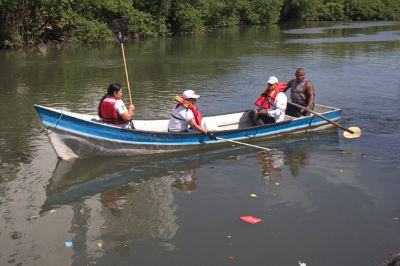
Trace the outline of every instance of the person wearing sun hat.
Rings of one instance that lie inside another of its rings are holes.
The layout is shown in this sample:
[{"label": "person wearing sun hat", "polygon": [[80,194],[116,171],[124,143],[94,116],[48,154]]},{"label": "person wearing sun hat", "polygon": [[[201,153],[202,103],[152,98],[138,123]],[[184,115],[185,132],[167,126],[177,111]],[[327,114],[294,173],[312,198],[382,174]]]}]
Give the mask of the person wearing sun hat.
[{"label": "person wearing sun hat", "polygon": [[170,120],[168,126],[168,132],[189,132],[198,131],[209,136],[210,139],[216,140],[216,136],[202,127],[202,116],[196,105],[197,99],[201,96],[196,94],[193,90],[187,90],[183,92],[182,97],[176,94],[175,99],[178,103],[174,107],[172,111]]},{"label": "person wearing sun hat", "polygon": [[287,104],[287,98],[283,91],[288,87],[284,82],[279,82],[275,76],[270,76],[267,82],[268,86],[255,103],[256,107],[255,109],[249,112],[249,119],[250,123],[254,126],[261,126],[265,124],[269,124],[283,121]]}]

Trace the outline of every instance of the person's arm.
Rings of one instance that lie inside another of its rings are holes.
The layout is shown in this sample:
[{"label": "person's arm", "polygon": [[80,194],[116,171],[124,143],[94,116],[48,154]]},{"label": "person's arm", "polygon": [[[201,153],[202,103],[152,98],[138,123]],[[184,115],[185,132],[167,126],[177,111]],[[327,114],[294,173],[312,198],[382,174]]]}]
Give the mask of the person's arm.
[{"label": "person's arm", "polygon": [[191,118],[188,122],[191,127],[192,128],[196,130],[201,132],[202,133],[207,134],[207,130],[206,130],[200,126],[198,125],[197,124],[194,117],[192,118]]},{"label": "person's arm", "polygon": [[200,126],[198,125],[197,124],[194,117],[192,118],[191,118],[188,122],[191,127],[192,128],[206,135],[211,139],[215,140],[217,139],[215,135],[212,133],[206,130]]},{"label": "person's arm", "polygon": [[263,108],[258,106],[257,105],[254,109],[254,113],[256,114],[263,110]]},{"label": "person's arm", "polygon": [[258,114],[267,115],[268,115],[268,110],[266,109],[261,108],[263,107],[256,106],[254,110],[254,113],[256,114],[260,113]]},{"label": "person's arm", "polygon": [[270,110],[264,109],[261,110],[256,112],[261,114],[264,115],[268,115],[268,111]]},{"label": "person's arm", "polygon": [[308,99],[308,104],[305,108],[305,109],[310,110],[312,110],[312,106],[314,102],[314,88],[312,83],[310,82],[312,81],[307,81],[305,85],[305,93]]},{"label": "person's arm", "polygon": [[292,84],[292,82],[295,80],[293,79],[291,80],[287,83],[287,88],[285,88],[283,92],[286,93],[287,90],[291,88]]},{"label": "person's arm", "polygon": [[133,115],[134,115],[135,106],[134,105],[130,105],[128,110],[125,112],[119,115],[121,116],[123,120],[128,121],[130,121],[131,120]]},{"label": "person's arm", "polygon": [[268,111],[268,116],[273,117],[278,117],[283,113],[285,112],[287,104],[287,98],[285,94],[283,93],[279,93],[276,98],[275,100],[276,104],[276,108],[277,109]]}]

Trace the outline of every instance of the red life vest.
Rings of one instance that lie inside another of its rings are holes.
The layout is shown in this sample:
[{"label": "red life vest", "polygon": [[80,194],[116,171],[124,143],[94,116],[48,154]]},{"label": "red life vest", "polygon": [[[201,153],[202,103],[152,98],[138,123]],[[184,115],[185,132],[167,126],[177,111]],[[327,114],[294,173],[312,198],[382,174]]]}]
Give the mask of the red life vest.
[{"label": "red life vest", "polygon": [[198,125],[201,127],[201,124],[203,117],[199,110],[198,109],[195,105],[193,105],[184,99],[179,95],[176,95],[175,98],[176,101],[184,107],[192,111],[193,112],[196,123]]},{"label": "red life vest", "polygon": [[129,123],[129,121],[125,121],[118,113],[115,109],[114,107],[116,102],[116,100],[121,100],[118,98],[107,98],[109,97],[105,98],[101,104],[100,108],[101,114],[103,117],[103,121],[104,123],[113,124],[124,124]]},{"label": "red life vest", "polygon": [[278,94],[279,93],[284,91],[287,87],[287,85],[286,84],[282,82],[278,82],[278,86],[272,91],[270,92],[269,93],[268,88],[262,93],[260,98],[255,102],[255,105],[263,108],[264,109],[271,109],[274,102]]}]

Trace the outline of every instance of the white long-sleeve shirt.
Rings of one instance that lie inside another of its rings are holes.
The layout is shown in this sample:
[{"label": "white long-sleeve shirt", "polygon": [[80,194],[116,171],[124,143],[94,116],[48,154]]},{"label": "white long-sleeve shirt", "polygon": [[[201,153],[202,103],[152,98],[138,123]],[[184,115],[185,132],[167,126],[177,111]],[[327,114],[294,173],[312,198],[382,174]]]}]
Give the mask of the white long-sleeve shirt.
[{"label": "white long-sleeve shirt", "polygon": [[[275,121],[276,122],[280,122],[284,120],[286,107],[287,105],[287,96],[282,92],[281,92],[277,94],[277,95],[271,109],[275,109],[273,110],[268,111],[268,116],[273,117],[274,117]],[[263,108],[258,106],[253,110],[259,110],[259,111],[263,110]]]}]

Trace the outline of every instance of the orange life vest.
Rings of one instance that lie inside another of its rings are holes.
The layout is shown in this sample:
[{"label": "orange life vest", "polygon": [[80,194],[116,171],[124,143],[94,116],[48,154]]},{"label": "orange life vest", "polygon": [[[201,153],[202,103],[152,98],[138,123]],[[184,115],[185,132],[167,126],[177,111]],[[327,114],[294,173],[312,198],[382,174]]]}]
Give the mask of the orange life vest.
[{"label": "orange life vest", "polygon": [[284,91],[287,87],[287,85],[286,84],[282,82],[278,82],[278,86],[272,91],[270,91],[269,93],[268,88],[262,93],[260,98],[255,102],[255,105],[263,108],[264,109],[271,109],[274,102],[278,94],[279,93]]},{"label": "orange life vest", "polygon": [[201,124],[203,117],[199,110],[198,109],[195,105],[193,105],[184,99],[179,95],[176,95],[175,98],[176,101],[184,107],[192,111],[197,125],[199,125],[201,128]]},{"label": "orange life vest", "polygon": [[107,98],[109,97],[105,98],[101,104],[100,108],[101,114],[103,117],[103,121],[104,123],[113,124],[124,124],[129,123],[129,121],[125,121],[118,113],[115,109],[114,106],[116,102],[116,100],[121,100],[118,98]]}]

